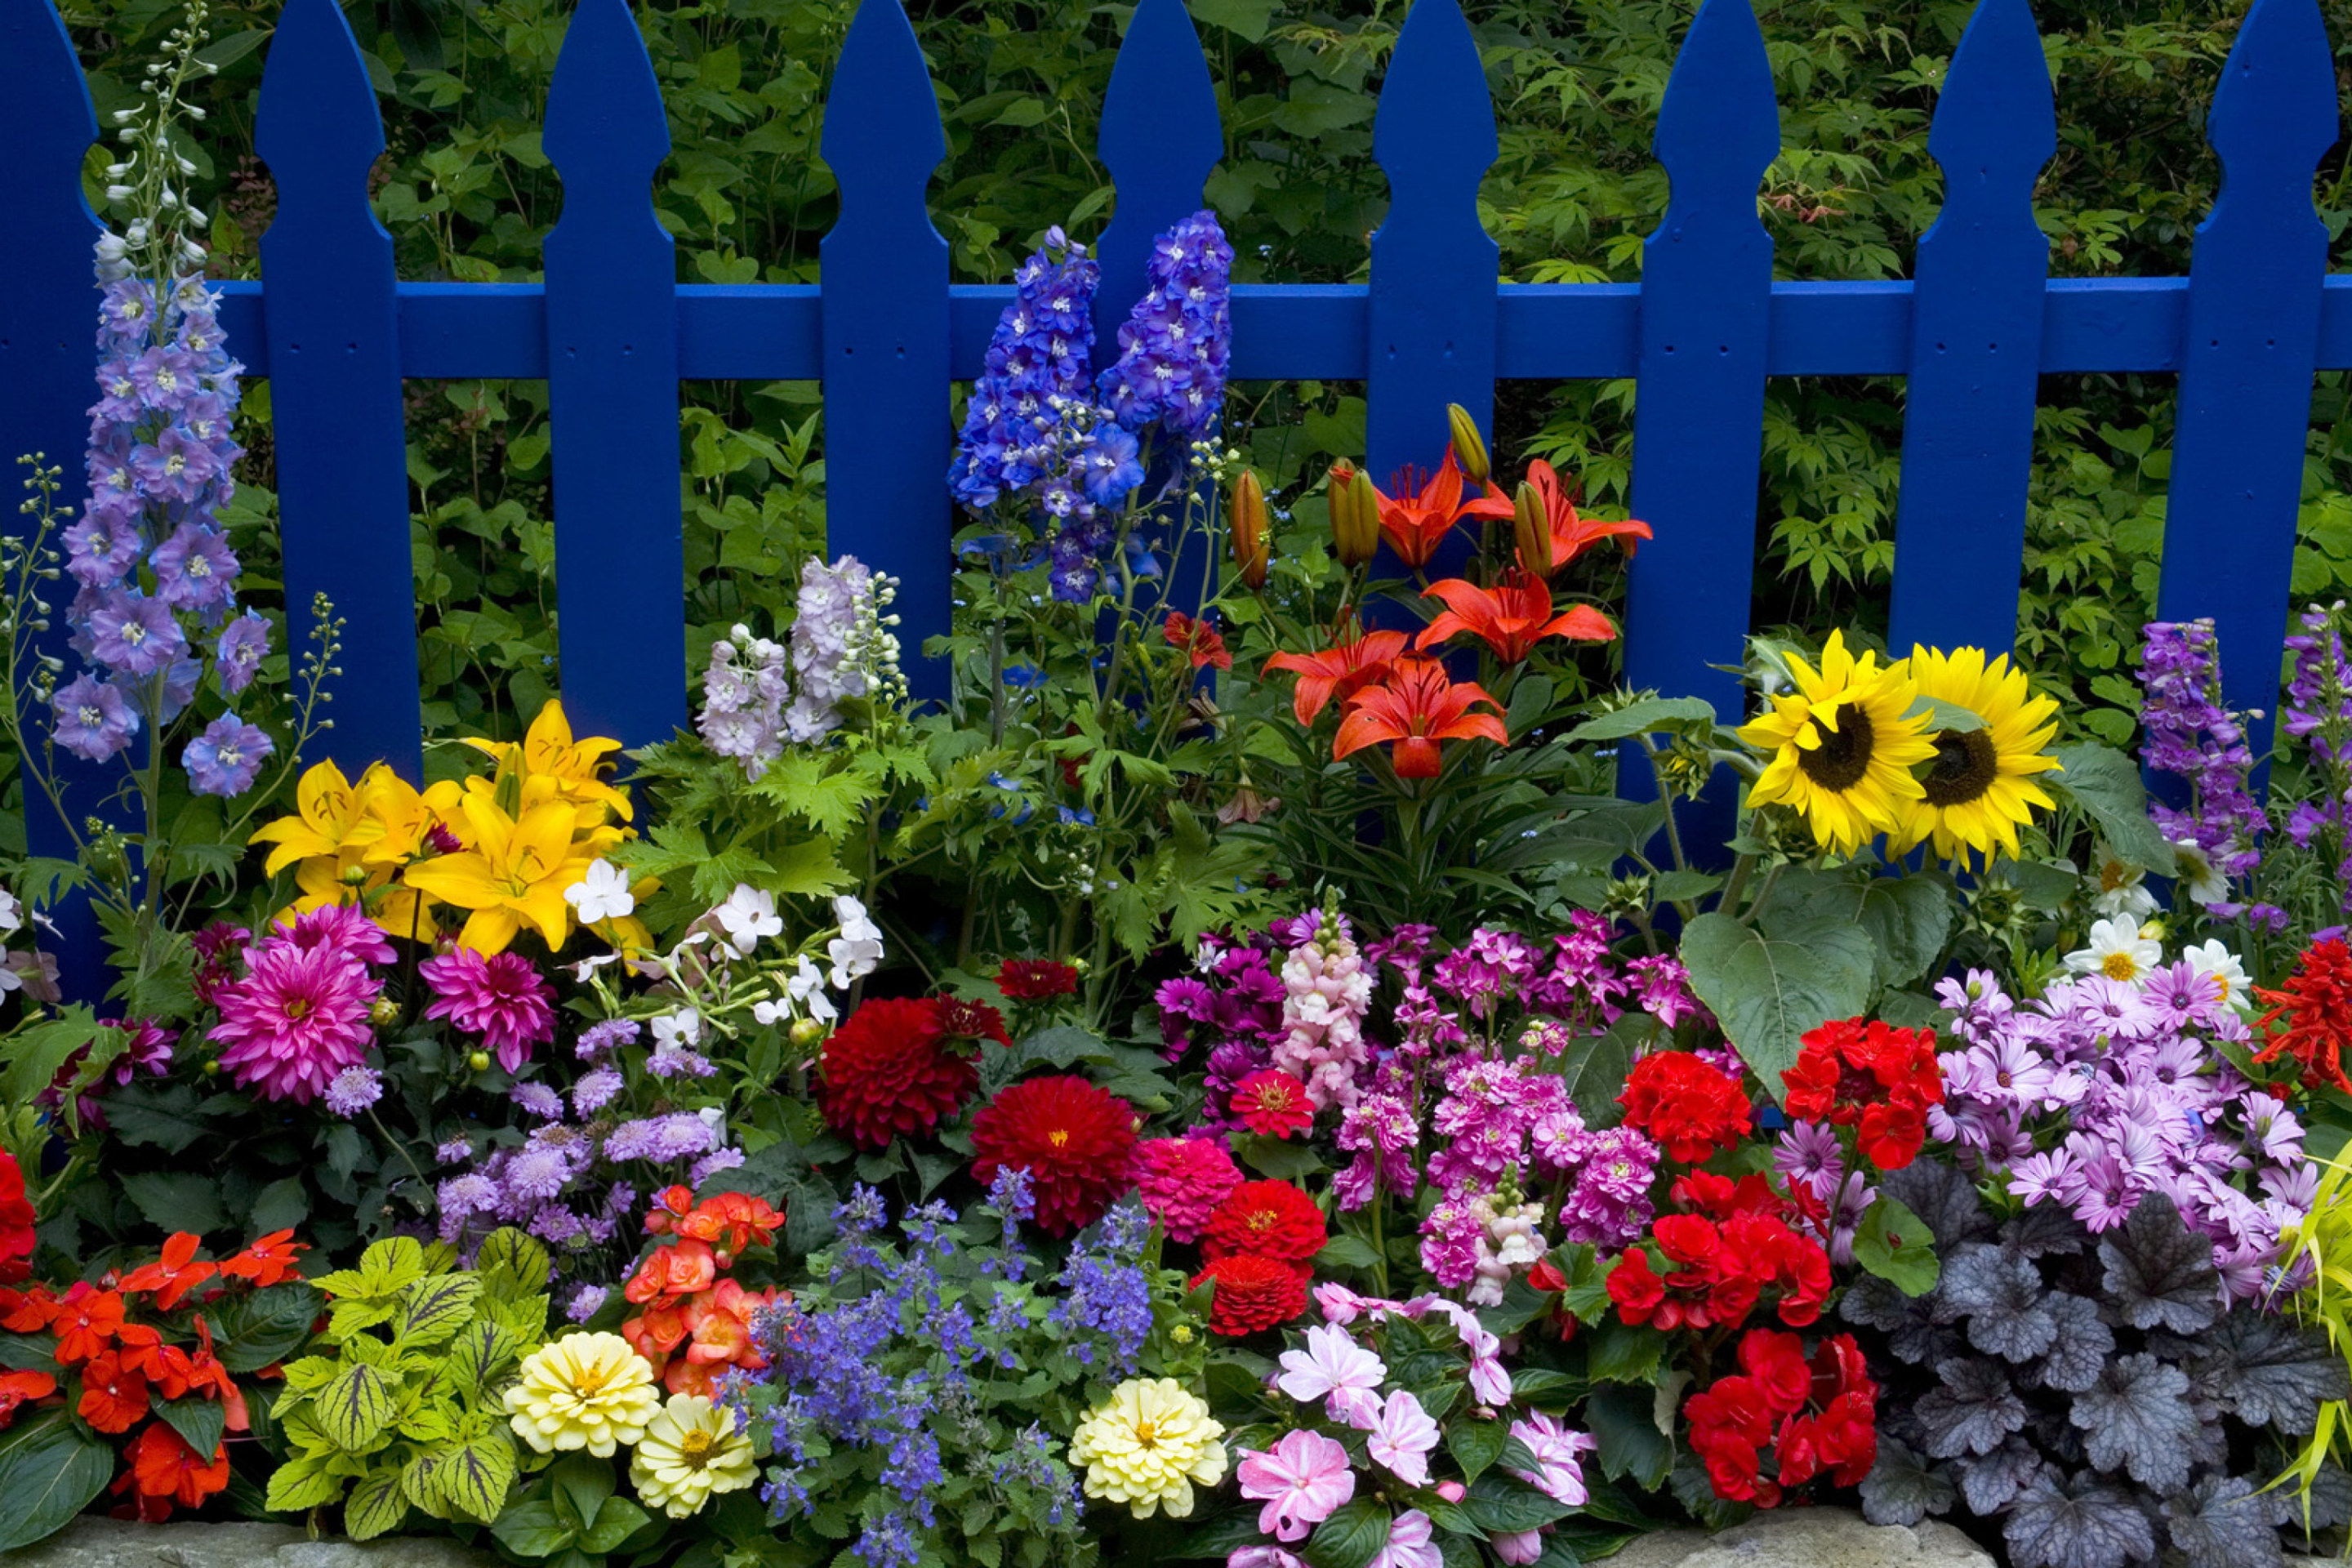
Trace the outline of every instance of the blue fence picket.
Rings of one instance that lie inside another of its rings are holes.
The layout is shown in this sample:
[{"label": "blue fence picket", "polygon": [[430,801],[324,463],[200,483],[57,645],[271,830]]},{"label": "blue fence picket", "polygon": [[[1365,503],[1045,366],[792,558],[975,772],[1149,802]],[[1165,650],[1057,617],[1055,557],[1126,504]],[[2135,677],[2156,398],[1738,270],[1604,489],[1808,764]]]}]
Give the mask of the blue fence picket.
[{"label": "blue fence picket", "polygon": [[[12,235],[5,288],[0,288],[0,453],[11,498],[25,473],[14,459],[38,452],[42,465],[63,470],[58,504],[68,518],[77,515],[88,491],[82,457],[88,431],[87,409],[95,402],[97,305],[92,249],[101,226],[85,200],[80,170],[98,131],[96,117],[72,41],[52,7],[18,3],[0,8],[0,211],[8,214]],[[59,929],[53,946],[68,994],[94,998],[103,993],[109,976],[93,910],[79,897],[51,913]],[[31,855],[71,859],[74,836],[35,788],[26,788],[26,837]],[[69,808],[79,816],[100,801],[120,773],[57,752],[54,759]],[[40,652],[78,663],[66,647],[64,594],[51,594],[50,630],[34,636]],[[10,500],[3,525],[15,533],[28,521]],[[47,715],[29,715],[34,733],[46,733]]]},{"label": "blue fence picket", "polygon": [[824,119],[821,149],[840,186],[840,217],[821,243],[822,309],[829,545],[897,578],[906,668],[915,696],[944,697],[949,684],[946,661],[921,657],[922,638],[950,623],[951,524],[945,481],[952,444],[949,401],[949,247],[932,225],[926,204],[927,184],[947,151],[936,100],[920,49],[898,0],[864,0],[844,43]]},{"label": "blue fence picket", "polygon": [[[1485,431],[1491,431],[1497,346],[1498,247],[1482,227],[1476,207],[1480,182],[1499,153],[1492,104],[1475,40],[1455,0],[1416,0],[1400,32],[1379,98],[1372,149],[1391,189],[1388,213],[1370,240],[1367,467],[1381,486],[1405,465],[1427,468],[1441,460],[1447,438],[1446,405],[1460,403]],[[1457,570],[1470,547],[1467,535],[1456,535],[1429,565],[1432,576]]]},{"label": "blue fence picket", "polygon": [[1915,645],[2010,651],[2015,637],[2043,322],[2049,241],[2035,221],[2032,198],[2038,173],[2056,149],[2055,109],[2047,67],[2027,0],[1981,0],[1953,57],[1930,130],[1929,147],[1945,175],[1943,209],[1917,247],[1889,645],[1898,656]]},{"label": "blue fence picket", "polygon": [[381,757],[414,781],[421,778],[422,727],[419,689],[404,676],[418,666],[393,242],[368,205],[367,175],[384,142],[373,92],[358,46],[334,0],[289,0],[272,38],[257,114],[256,142],[279,194],[274,221],[258,244],[269,298],[266,321],[289,643],[299,651],[311,623],[313,595],[324,593],[345,625],[324,750],[351,774]]},{"label": "blue fence picket", "polygon": [[678,342],[674,244],[653,212],[650,184],[670,144],[658,84],[625,0],[580,0],[562,45],[547,106],[542,146],[563,181],[563,210],[543,245],[562,690],[574,732],[614,735],[633,746],[667,738],[686,721]]},{"label": "blue fence picket", "polygon": [[2257,0],[2240,30],[2215,96],[2207,133],[2224,167],[2222,193],[2195,237],[2158,610],[2164,620],[2211,616],[2217,626],[2228,706],[2265,713],[2249,731],[2256,756],[2267,754],[2279,686],[2279,641],[2284,630],[2329,237],[2313,204],[2314,168],[2338,135],[2334,63],[2316,0]]}]

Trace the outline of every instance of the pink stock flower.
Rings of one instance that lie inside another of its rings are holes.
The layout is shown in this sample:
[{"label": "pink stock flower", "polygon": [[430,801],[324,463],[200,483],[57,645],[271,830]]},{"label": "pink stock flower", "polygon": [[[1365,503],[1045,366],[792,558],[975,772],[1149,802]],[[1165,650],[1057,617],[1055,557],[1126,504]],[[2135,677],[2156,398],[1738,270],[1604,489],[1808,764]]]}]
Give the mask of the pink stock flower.
[{"label": "pink stock flower", "polygon": [[382,987],[350,952],[331,943],[305,948],[286,938],[269,938],[247,950],[245,976],[218,988],[219,1018],[209,1037],[226,1047],[219,1059],[239,1087],[257,1090],[264,1100],[310,1102],[343,1069],[362,1063],[373,1037],[368,1014]]},{"label": "pink stock flower", "polygon": [[1392,1519],[1387,1542],[1367,1564],[1365,1568],[1443,1568],[1444,1557],[1433,1541],[1433,1526],[1429,1517],[1417,1510],[1407,1510]]},{"label": "pink stock flower", "polygon": [[426,1017],[451,1019],[461,1031],[479,1036],[484,1045],[496,1053],[502,1068],[511,1074],[529,1057],[532,1047],[553,1037],[552,987],[525,957],[507,951],[488,957],[471,949],[458,948],[446,955],[422,963],[418,970],[437,995],[426,1010]]},{"label": "pink stock flower", "polygon": [[1265,1502],[1259,1517],[1259,1530],[1286,1543],[1304,1540],[1311,1530],[1354,1497],[1355,1479],[1347,1450],[1333,1439],[1310,1431],[1295,1430],[1285,1435],[1270,1450],[1243,1450],[1237,1475],[1243,1498]]},{"label": "pink stock flower", "polygon": [[1428,1456],[1439,1441],[1439,1428],[1411,1391],[1399,1390],[1391,1392],[1369,1427],[1368,1456],[1411,1486],[1429,1485]]},{"label": "pink stock flower", "polygon": [[1355,1342],[1343,1327],[1326,1325],[1307,1331],[1307,1349],[1285,1351],[1280,1359],[1283,1371],[1276,1380],[1280,1390],[1302,1404],[1326,1398],[1329,1416],[1360,1428],[1370,1427],[1379,1408],[1377,1391],[1388,1370],[1378,1355]]}]

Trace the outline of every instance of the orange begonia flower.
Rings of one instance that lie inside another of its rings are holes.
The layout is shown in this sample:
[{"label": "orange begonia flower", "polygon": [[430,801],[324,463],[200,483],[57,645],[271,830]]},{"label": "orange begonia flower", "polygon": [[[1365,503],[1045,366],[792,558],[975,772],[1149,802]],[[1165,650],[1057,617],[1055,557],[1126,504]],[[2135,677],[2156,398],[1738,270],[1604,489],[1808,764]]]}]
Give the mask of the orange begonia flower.
[{"label": "orange begonia flower", "polygon": [[1417,637],[1415,648],[1423,652],[1460,632],[1470,632],[1486,642],[1506,664],[1523,660],[1538,641],[1553,636],[1585,641],[1608,641],[1616,636],[1615,628],[1599,610],[1580,605],[1555,617],[1549,586],[1540,579],[1516,569],[1506,573],[1495,590],[1483,589],[1463,579],[1445,579],[1429,585],[1423,596],[1439,599],[1447,606]]},{"label": "orange begonia flower", "polygon": [[[1462,500],[1465,480],[1451,448],[1437,470],[1424,480],[1419,470],[1409,467],[1398,471],[1391,481],[1395,496],[1376,489],[1379,528],[1391,550],[1405,565],[1417,569],[1425,565],[1463,517],[1473,514]],[[1504,515],[1509,516],[1511,502],[1503,499]]]},{"label": "orange begonia flower", "polygon": [[748,1247],[767,1245],[785,1218],[763,1199],[739,1192],[716,1194],[677,1220],[676,1227],[678,1235],[705,1242],[717,1248],[722,1266]]},{"label": "orange begonia flower", "polygon": [[1403,632],[1379,631],[1316,654],[1276,653],[1268,659],[1265,669],[1294,673],[1300,678],[1294,695],[1294,711],[1301,724],[1310,724],[1335,697],[1343,701],[1363,688],[1385,678],[1393,661],[1405,651],[1409,640]]},{"label": "orange begonia flower", "polygon": [[[1538,458],[1528,465],[1525,480],[1541,496],[1549,525],[1551,572],[1556,573],[1585,550],[1607,538],[1622,538],[1629,559],[1635,552],[1637,540],[1654,537],[1648,523],[1633,520],[1612,521],[1583,516],[1550,463]],[[1515,500],[1490,488],[1490,496],[1471,501],[1463,507],[1463,515],[1483,518],[1509,519],[1515,514]]]},{"label": "orange begonia flower", "polygon": [[133,1268],[120,1281],[120,1289],[128,1293],[153,1293],[153,1306],[160,1310],[171,1310],[189,1289],[214,1278],[218,1271],[216,1264],[193,1258],[201,1237],[183,1232],[172,1235],[163,1245],[158,1260]]},{"label": "orange begonia flower", "polygon": [[1435,778],[1440,769],[1439,741],[1482,737],[1505,744],[1508,736],[1498,715],[1471,712],[1481,701],[1499,710],[1499,704],[1475,682],[1454,682],[1441,663],[1433,659],[1410,657],[1396,661],[1384,683],[1360,690],[1351,698],[1335,741],[1334,758],[1343,758],[1371,744],[1392,742],[1392,763],[1400,778]]},{"label": "orange begonia flower", "polygon": [[713,1248],[701,1239],[683,1238],[675,1244],[657,1247],[643,1262],[625,1288],[625,1300],[639,1305],[661,1298],[682,1298],[709,1288],[716,1279],[717,1262]]}]

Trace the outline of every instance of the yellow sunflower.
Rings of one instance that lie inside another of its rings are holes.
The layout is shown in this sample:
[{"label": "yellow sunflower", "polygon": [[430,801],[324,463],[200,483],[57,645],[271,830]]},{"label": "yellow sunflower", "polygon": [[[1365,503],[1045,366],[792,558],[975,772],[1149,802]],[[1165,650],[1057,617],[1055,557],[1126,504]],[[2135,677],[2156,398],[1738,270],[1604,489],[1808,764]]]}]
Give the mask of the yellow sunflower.
[{"label": "yellow sunflower", "polygon": [[1987,662],[1983,650],[1968,647],[1948,653],[1915,647],[1908,671],[1918,694],[1971,710],[1985,722],[1980,731],[1934,731],[1927,737],[1936,753],[1922,781],[1924,795],[1907,806],[1895,847],[1899,854],[1931,837],[1937,856],[1968,859],[1969,851],[1990,857],[1996,847],[2014,858],[2019,852],[2018,829],[2031,820],[2033,807],[2053,808],[2053,803],[2032,777],[2060,767],[2054,757],[2042,753],[2056,733],[2056,701],[2033,695],[2024,672],[2011,668],[2005,655]]},{"label": "yellow sunflower", "polygon": [[1906,716],[1916,694],[1904,666],[1880,667],[1873,651],[1855,657],[1844,647],[1842,633],[1833,632],[1823,648],[1819,672],[1793,655],[1785,660],[1796,689],[1770,697],[1771,710],[1739,729],[1742,739],[1770,755],[1749,794],[1752,805],[1784,805],[1804,816],[1816,841],[1836,853],[1851,855],[1878,833],[1898,830],[1908,805],[1920,799],[1924,790],[1911,770],[1937,755],[1922,719]]}]

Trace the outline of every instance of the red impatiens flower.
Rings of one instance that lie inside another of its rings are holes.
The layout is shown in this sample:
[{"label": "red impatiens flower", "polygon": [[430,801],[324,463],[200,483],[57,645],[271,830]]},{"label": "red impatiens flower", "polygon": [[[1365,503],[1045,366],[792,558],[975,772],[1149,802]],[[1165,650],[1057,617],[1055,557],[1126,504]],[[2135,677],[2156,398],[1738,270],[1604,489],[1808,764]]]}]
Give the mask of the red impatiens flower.
[{"label": "red impatiens flower", "polygon": [[[1434,778],[1440,773],[1440,741],[1484,738],[1504,745],[1508,742],[1498,703],[1475,682],[1454,682],[1442,664],[1433,659],[1409,656],[1394,662],[1382,683],[1352,695],[1334,742],[1335,761],[1373,744],[1391,742],[1393,768],[1400,778]],[[1495,710],[1494,713],[1475,713],[1470,710],[1481,702]]]},{"label": "red impatiens flower", "polygon": [[225,1444],[216,1446],[213,1458],[205,1460],[166,1424],[159,1420],[147,1426],[127,1448],[131,1468],[111,1489],[118,1494],[135,1484],[141,1519],[154,1522],[168,1515],[172,1502],[192,1509],[226,1487],[230,1477],[230,1466]]},{"label": "red impatiens flower", "polygon": [[291,1228],[271,1232],[253,1241],[243,1250],[216,1265],[221,1277],[244,1279],[257,1289],[265,1289],[299,1277],[297,1257],[308,1245],[292,1241]]},{"label": "red impatiens flower", "polygon": [[1034,1221],[1050,1235],[1064,1236],[1096,1221],[1134,1182],[1131,1167],[1138,1116],[1132,1106],[1077,1074],[1028,1079],[1001,1089],[975,1116],[971,1129],[975,1178],[986,1185],[1001,1169],[1027,1169],[1035,1200]]},{"label": "red impatiens flower", "polygon": [[1166,616],[1163,635],[1169,646],[1185,650],[1192,669],[1213,667],[1221,670],[1231,670],[1234,659],[1214,623],[1205,618],[1198,620],[1181,612],[1171,612]]},{"label": "red impatiens flower", "polygon": [[1408,467],[1396,471],[1391,480],[1392,495],[1375,490],[1380,531],[1403,565],[1415,569],[1424,567],[1468,510],[1462,500],[1465,478],[1450,448],[1437,470],[1424,478],[1420,470]]},{"label": "red impatiens flower", "polygon": [[1215,1283],[1211,1305],[1210,1330],[1216,1334],[1238,1337],[1289,1323],[1307,1309],[1308,1270],[1255,1254],[1234,1254],[1215,1259],[1191,1279],[1191,1288],[1197,1290],[1205,1280]]},{"label": "red impatiens flower", "polygon": [[1010,1001],[1020,1003],[1039,1002],[1077,994],[1080,980],[1076,969],[1067,963],[1053,960],[1006,959],[1001,967],[996,980],[1001,993]]},{"label": "red impatiens flower", "polygon": [[1675,1160],[1696,1164],[1748,1133],[1753,1111],[1737,1077],[1715,1068],[1690,1051],[1659,1051],[1643,1058],[1631,1071],[1620,1097],[1627,1123],[1648,1135]]},{"label": "red impatiens flower", "polygon": [[145,1379],[125,1364],[120,1353],[109,1349],[92,1356],[81,1369],[82,1392],[76,1411],[92,1428],[104,1433],[122,1433],[147,1415],[150,1408],[150,1392]]},{"label": "red impatiens flower", "polygon": [[1460,578],[1440,580],[1424,590],[1424,596],[1439,599],[1448,607],[1433,618],[1414,641],[1416,650],[1425,651],[1465,631],[1483,639],[1506,664],[1524,660],[1538,641],[1555,637],[1581,641],[1609,641],[1617,632],[1606,616],[1591,606],[1578,605],[1555,617],[1550,588],[1543,580],[1516,569],[1507,572],[1494,589],[1485,589]]},{"label": "red impatiens flower", "polygon": [[[1549,571],[1554,574],[1595,543],[1609,538],[1622,539],[1628,558],[1634,554],[1637,540],[1654,537],[1649,524],[1637,521],[1610,521],[1580,515],[1569,490],[1549,461],[1535,459],[1527,467],[1526,480],[1541,498],[1548,525]],[[1516,514],[1515,499],[1492,496],[1465,505],[1465,516],[1508,520]]]},{"label": "red impatiens flower", "polygon": [[124,1324],[124,1305],[120,1295],[110,1290],[101,1290],[86,1281],[79,1281],[50,1304],[48,1327],[58,1336],[55,1357],[59,1364],[69,1366],[90,1359],[103,1351]]},{"label": "red impatiens flower", "polygon": [[1883,1023],[1856,1018],[1825,1024],[1802,1037],[1800,1059],[1783,1073],[1787,1109],[1791,1116],[1855,1128],[1862,1155],[1883,1170],[1901,1169],[1913,1162],[1925,1140],[1927,1110],[1945,1100],[1934,1030],[1893,1028]]},{"label": "red impatiens flower", "polygon": [[977,1067],[972,1057],[948,1045],[935,1003],[927,999],[880,998],[865,1002],[824,1043],[817,1064],[816,1099],[828,1126],[862,1150],[884,1150],[897,1138],[928,1136],[940,1121],[956,1116],[978,1083]]},{"label": "red impatiens flower", "polygon": [[1282,1137],[1310,1128],[1315,1111],[1303,1084],[1296,1078],[1274,1068],[1254,1071],[1239,1080],[1230,1098],[1231,1110],[1250,1131],[1265,1136]]},{"label": "red impatiens flower", "polygon": [[2300,1064],[2303,1087],[2313,1090],[2324,1085],[2352,1094],[2352,1079],[2347,1079],[2341,1061],[2348,1046],[2352,1047],[2352,951],[2341,938],[2311,943],[2302,953],[2295,971],[2280,989],[2256,988],[2256,996],[2272,1006],[2256,1023],[2263,1032],[2283,1024],[2252,1059],[2265,1064],[2289,1054]]},{"label": "red impatiens flower", "polygon": [[30,1271],[29,1260],[36,1247],[35,1225],[37,1217],[28,1199],[21,1169],[13,1156],[0,1151],[0,1286],[26,1279]]},{"label": "red impatiens flower", "polygon": [[0,1430],[4,1430],[13,1423],[16,1411],[27,1401],[46,1398],[57,1391],[57,1381],[51,1373],[32,1370],[0,1371]]},{"label": "red impatiens flower", "polygon": [[1209,1218],[1202,1236],[1202,1255],[1207,1260],[1248,1252],[1290,1264],[1305,1264],[1321,1250],[1328,1239],[1328,1222],[1312,1197],[1293,1184],[1285,1181],[1263,1180],[1242,1183]]},{"label": "red impatiens flower", "polygon": [[213,1279],[219,1269],[214,1262],[195,1260],[194,1257],[201,1237],[184,1232],[172,1235],[163,1245],[158,1260],[133,1268],[120,1280],[120,1289],[128,1293],[153,1293],[153,1306],[160,1310],[171,1310],[188,1290]]},{"label": "red impatiens flower", "polygon": [[1375,631],[1317,654],[1278,652],[1268,658],[1265,668],[1292,673],[1299,677],[1294,694],[1294,712],[1300,725],[1308,725],[1335,699],[1344,703],[1357,692],[1385,679],[1393,662],[1407,650],[1409,639],[1402,631]]}]

